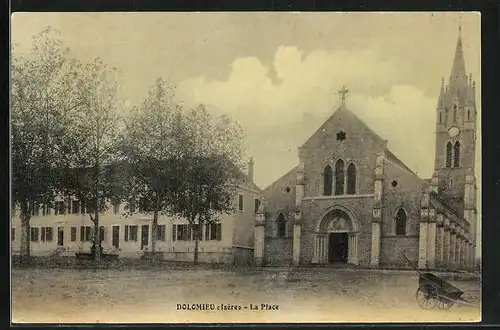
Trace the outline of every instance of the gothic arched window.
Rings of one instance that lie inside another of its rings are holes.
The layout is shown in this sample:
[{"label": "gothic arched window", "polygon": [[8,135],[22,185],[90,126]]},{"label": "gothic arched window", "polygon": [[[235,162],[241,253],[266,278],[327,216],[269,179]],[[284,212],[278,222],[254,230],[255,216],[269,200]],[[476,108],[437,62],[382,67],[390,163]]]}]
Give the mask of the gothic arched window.
[{"label": "gothic arched window", "polygon": [[347,170],[347,194],[355,194],[356,190],[356,170],[355,165],[351,163],[348,167]]},{"label": "gothic arched window", "polygon": [[454,105],[453,110],[453,120],[454,124],[456,122],[457,112],[457,105]]},{"label": "gothic arched window", "polygon": [[285,237],[286,235],[286,220],[283,214],[284,213],[280,213],[276,220],[277,224],[277,236],[280,237]]},{"label": "gothic arched window", "polygon": [[470,120],[470,109],[468,109],[467,112],[467,119]]},{"label": "gothic arched window", "polygon": [[453,147],[454,155],[453,167],[459,167],[460,159],[460,143],[457,141]]},{"label": "gothic arched window", "polygon": [[396,225],[396,235],[406,235],[406,230],[407,216],[405,211],[401,208],[397,212],[395,221]]},{"label": "gothic arched window", "polygon": [[323,186],[323,195],[327,196],[332,195],[332,187],[333,173],[332,169],[330,165],[326,165],[323,172],[323,181],[324,179]]},{"label": "gothic arched window", "polygon": [[446,148],[446,167],[451,167],[452,157],[452,147],[453,149],[451,142],[448,142]]},{"label": "gothic arched window", "polygon": [[439,116],[439,124],[442,124],[442,114],[440,111]]},{"label": "gothic arched window", "polygon": [[344,194],[344,162],[340,159],[336,162],[335,167],[335,195],[340,195]]}]

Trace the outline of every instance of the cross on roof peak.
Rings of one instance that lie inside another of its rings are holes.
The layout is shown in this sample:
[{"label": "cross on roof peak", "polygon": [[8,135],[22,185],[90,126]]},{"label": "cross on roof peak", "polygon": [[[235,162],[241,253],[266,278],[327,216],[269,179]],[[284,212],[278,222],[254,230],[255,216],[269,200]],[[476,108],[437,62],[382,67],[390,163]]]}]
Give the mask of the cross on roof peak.
[{"label": "cross on roof peak", "polygon": [[338,92],[341,98],[341,101],[342,105],[345,105],[346,99],[346,94],[350,92],[349,91],[344,85]]}]

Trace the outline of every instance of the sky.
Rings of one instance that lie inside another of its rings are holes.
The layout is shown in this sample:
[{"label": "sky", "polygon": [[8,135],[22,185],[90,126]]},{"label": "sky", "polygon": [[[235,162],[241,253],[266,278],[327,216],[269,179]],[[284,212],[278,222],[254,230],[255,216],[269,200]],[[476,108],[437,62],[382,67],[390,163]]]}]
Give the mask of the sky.
[{"label": "sky", "polygon": [[[254,181],[263,189],[298,164],[298,148],[337,108],[340,102],[337,91],[344,85],[348,88],[347,107],[387,141],[389,148],[422,178],[431,178],[434,164],[434,138],[437,100],[442,76],[447,81],[450,74],[460,21],[462,25],[462,37],[466,68],[476,82],[477,117],[481,119],[480,34],[480,13],[472,13],[193,13],[187,13],[17,13],[12,16],[11,38],[21,52],[29,50],[34,35],[49,25],[60,32],[60,37],[71,50],[71,55],[86,61],[99,57],[106,63],[117,68],[121,85],[120,103],[123,110],[139,104],[157,77],[163,77],[176,87],[177,99],[187,107],[203,103],[215,114],[228,113],[244,128],[247,156],[254,159]],[[481,176],[481,129],[479,120],[476,159],[476,173],[479,199]]]}]

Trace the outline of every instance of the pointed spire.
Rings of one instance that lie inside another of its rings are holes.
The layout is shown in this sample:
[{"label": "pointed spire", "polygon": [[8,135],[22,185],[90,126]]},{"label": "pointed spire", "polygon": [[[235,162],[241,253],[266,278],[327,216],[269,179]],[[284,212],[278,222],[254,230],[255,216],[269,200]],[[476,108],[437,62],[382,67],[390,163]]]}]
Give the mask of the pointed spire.
[{"label": "pointed spire", "polygon": [[462,40],[462,26],[460,21],[458,29],[459,30],[454,58],[451,73],[449,85],[451,91],[460,94],[465,95],[465,93],[460,93],[459,90],[463,90],[467,85],[467,76],[463,51]]},{"label": "pointed spire", "polygon": [[438,101],[438,108],[441,108],[443,105],[443,100],[445,92],[444,81],[444,77],[442,77],[441,82],[440,93]]}]

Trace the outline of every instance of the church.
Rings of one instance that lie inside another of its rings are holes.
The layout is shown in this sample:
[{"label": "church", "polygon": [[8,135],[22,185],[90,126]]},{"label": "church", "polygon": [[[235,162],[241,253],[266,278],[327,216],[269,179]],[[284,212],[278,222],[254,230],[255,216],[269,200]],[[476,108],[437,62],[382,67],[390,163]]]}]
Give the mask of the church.
[{"label": "church", "polygon": [[466,72],[460,28],[448,86],[442,80],[440,94],[437,101],[434,173],[431,178],[421,178],[388,149],[388,143],[356,116],[355,111],[348,108],[345,102],[346,88],[339,91],[342,101],[340,106],[306,142],[298,148],[299,164],[264,190],[256,218],[254,234],[254,262],[258,265],[324,265],[341,263],[365,267],[409,267],[402,252],[421,269],[467,269],[473,267],[475,261],[476,221],[476,193],[475,160],[476,121],[475,84]]}]

